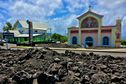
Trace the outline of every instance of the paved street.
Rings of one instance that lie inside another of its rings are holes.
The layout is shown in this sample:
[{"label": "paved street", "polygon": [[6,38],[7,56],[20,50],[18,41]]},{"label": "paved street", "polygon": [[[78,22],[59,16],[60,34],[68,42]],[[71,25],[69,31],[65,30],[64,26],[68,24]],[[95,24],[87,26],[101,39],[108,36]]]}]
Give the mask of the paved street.
[{"label": "paved street", "polygon": [[109,52],[122,53],[126,53],[126,48],[102,48],[92,49],[78,48],[51,48],[49,49],[58,50],[65,50],[78,51],[84,51],[88,52],[92,51],[97,52]]},{"label": "paved street", "polygon": [[[114,53],[110,52],[94,52],[95,54],[106,55],[110,55],[116,57],[126,57],[126,53],[118,53],[112,52]],[[55,50],[60,53],[64,53],[66,51],[64,50]],[[90,53],[87,51],[74,51],[77,53],[85,52]]]},{"label": "paved street", "polygon": [[12,47],[16,47],[16,44],[12,44],[8,43],[9,44],[5,43],[4,42],[4,46],[0,46],[0,48],[5,49],[7,49],[8,47],[8,49]]},{"label": "paved street", "polygon": [[[93,51],[95,54],[106,55],[111,55],[117,57],[126,57],[126,48],[121,48],[107,49],[92,49],[78,48],[50,48],[52,49],[59,52],[59,53],[63,53],[66,51],[64,50],[69,50],[77,52],[77,53],[86,52],[88,53]],[[14,44],[8,44],[8,48],[15,49],[19,49],[32,48],[30,47],[21,47],[17,46]],[[3,47],[2,45],[1,48],[6,49],[6,43]],[[41,47],[35,47],[38,48],[43,48]]]}]

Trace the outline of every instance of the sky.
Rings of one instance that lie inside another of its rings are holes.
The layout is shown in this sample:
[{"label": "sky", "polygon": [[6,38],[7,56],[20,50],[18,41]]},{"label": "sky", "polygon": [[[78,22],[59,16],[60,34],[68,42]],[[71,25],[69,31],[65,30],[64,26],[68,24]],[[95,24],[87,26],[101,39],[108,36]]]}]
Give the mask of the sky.
[{"label": "sky", "polygon": [[78,26],[78,21],[76,18],[84,13],[88,10],[89,5],[93,6],[92,7],[92,10],[99,14],[104,15],[103,21],[103,25],[115,25],[117,17],[121,17],[120,18],[122,21],[122,39],[126,39],[126,33],[125,35],[126,29],[126,0],[0,0],[0,29],[2,32],[2,29],[6,22],[9,22],[13,23],[17,20],[27,20],[43,22],[48,24],[52,30],[53,33],[59,33],[65,35],[67,32],[67,28],[73,26]]}]

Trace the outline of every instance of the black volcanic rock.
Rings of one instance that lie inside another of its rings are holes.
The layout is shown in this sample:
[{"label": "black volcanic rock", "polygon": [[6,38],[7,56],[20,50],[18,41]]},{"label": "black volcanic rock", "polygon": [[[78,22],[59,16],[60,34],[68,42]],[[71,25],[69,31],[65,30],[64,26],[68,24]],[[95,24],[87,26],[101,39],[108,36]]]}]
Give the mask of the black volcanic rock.
[{"label": "black volcanic rock", "polygon": [[36,49],[38,48],[30,48],[32,49],[18,50],[8,50],[0,49],[0,84],[32,84],[33,80],[37,80],[38,84],[109,84],[113,83],[118,84],[125,84],[126,82],[126,58],[124,57],[116,57],[108,55],[105,55],[101,56],[92,52],[91,51],[88,55],[86,52],[82,52],[81,54],[73,52],[73,51],[66,50],[65,53],[59,53],[48,48]]}]

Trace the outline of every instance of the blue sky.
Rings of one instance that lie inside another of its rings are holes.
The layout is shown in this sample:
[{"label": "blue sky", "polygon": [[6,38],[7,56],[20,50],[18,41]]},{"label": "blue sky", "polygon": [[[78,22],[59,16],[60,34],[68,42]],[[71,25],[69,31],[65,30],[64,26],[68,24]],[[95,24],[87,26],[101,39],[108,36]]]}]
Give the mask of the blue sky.
[{"label": "blue sky", "polygon": [[12,23],[13,23],[17,20],[26,20],[28,19],[34,21],[39,21],[48,23],[52,29],[52,32],[60,33],[62,34],[66,34],[67,28],[71,26],[78,26],[78,20],[75,18],[82,14],[88,10],[88,6],[91,5],[93,10],[94,11],[100,14],[104,15],[103,21],[103,25],[115,25],[115,21],[117,17],[120,17],[122,21],[122,37],[123,39],[126,38],[126,33],[125,35],[126,29],[126,0],[0,0],[0,30],[2,30],[2,28],[5,24],[8,21]]}]

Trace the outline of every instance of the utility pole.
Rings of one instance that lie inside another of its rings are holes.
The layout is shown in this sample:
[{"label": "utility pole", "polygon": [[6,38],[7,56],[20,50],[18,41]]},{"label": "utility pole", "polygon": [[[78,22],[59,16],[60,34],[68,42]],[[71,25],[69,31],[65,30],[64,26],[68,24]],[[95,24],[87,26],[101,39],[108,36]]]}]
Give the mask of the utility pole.
[{"label": "utility pole", "polygon": [[28,20],[27,21],[29,32],[29,43],[31,47],[32,45],[32,41],[33,33],[33,29],[32,22]]},{"label": "utility pole", "polygon": [[52,33],[52,29],[50,27],[50,42],[52,40],[51,37]]}]

